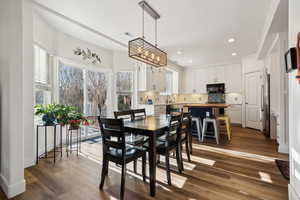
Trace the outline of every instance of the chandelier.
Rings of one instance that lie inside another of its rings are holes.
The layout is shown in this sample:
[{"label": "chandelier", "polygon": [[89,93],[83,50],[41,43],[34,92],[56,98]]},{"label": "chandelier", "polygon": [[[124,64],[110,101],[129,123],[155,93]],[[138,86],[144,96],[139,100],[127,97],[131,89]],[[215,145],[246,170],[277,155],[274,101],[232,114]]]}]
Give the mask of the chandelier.
[{"label": "chandelier", "polygon": [[[140,7],[142,7],[143,11],[143,16],[142,33],[142,37],[139,37],[128,42],[128,49],[129,57],[153,66],[156,67],[162,67],[167,65],[167,53],[166,53],[157,47],[157,21],[160,17],[160,15],[145,1],[140,1],[142,2],[139,2]],[[144,33],[144,14],[145,10],[155,21],[155,45],[154,45],[149,42],[145,40]]]}]

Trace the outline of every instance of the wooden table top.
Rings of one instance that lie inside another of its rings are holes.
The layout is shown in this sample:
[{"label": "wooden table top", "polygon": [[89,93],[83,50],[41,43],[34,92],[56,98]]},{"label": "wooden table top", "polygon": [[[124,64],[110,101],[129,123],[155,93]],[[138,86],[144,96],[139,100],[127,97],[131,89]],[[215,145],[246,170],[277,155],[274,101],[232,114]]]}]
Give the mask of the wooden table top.
[{"label": "wooden table top", "polygon": [[183,106],[188,107],[195,107],[202,108],[200,107],[205,108],[226,108],[230,105],[226,104],[208,104],[210,103],[204,104],[198,104],[194,103],[196,104],[186,104]]},{"label": "wooden table top", "polygon": [[159,116],[147,116],[146,119],[133,121],[124,122],[124,127],[126,128],[144,130],[151,131],[155,131],[163,129],[169,126],[169,116],[165,115],[161,115]]}]

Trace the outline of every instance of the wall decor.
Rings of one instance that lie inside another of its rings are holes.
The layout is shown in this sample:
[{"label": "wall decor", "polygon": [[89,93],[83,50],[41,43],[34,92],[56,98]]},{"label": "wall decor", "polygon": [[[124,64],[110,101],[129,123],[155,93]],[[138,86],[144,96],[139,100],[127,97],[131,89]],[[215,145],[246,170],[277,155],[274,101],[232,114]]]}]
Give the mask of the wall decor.
[{"label": "wall decor", "polygon": [[84,50],[78,47],[75,49],[74,50],[74,55],[81,56],[84,61],[87,61],[93,64],[100,64],[101,62],[100,56],[96,53],[91,51],[88,47],[87,50]]}]

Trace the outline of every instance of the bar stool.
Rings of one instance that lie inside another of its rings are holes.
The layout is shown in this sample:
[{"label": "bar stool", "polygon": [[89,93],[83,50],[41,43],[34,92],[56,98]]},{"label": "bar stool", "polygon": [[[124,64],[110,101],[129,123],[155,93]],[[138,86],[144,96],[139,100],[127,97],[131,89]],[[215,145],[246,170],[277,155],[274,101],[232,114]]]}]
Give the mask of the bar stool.
[{"label": "bar stool", "polygon": [[216,118],[204,118],[203,123],[202,137],[202,141],[203,141],[205,136],[206,136],[207,132],[207,129],[208,123],[212,123],[213,125],[215,138],[218,145],[219,143],[219,130],[217,120]]},{"label": "bar stool", "polygon": [[202,129],[202,123],[201,118],[197,117],[192,117],[192,123],[196,123],[197,132],[198,136],[198,139],[201,143],[202,139],[201,141]]},{"label": "bar stool", "polygon": [[224,116],[220,116],[219,115],[218,120],[226,122],[225,123],[227,133],[228,139],[229,141],[231,138],[232,129],[231,126],[231,122],[230,117],[229,117],[225,115]]}]

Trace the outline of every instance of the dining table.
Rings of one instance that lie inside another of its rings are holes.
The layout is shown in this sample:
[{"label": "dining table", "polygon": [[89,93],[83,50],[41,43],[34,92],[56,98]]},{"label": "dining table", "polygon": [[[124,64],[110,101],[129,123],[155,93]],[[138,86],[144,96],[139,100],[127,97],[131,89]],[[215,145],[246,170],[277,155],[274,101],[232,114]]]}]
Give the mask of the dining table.
[{"label": "dining table", "polygon": [[150,195],[154,198],[156,191],[156,140],[158,136],[160,136],[163,132],[169,125],[170,116],[168,115],[160,115],[158,116],[148,116],[143,119],[139,120],[131,121],[124,121],[124,127],[125,131],[139,135],[146,136],[148,137],[148,142],[149,144],[148,149],[149,157],[148,155],[149,163],[149,168],[150,190]]}]

